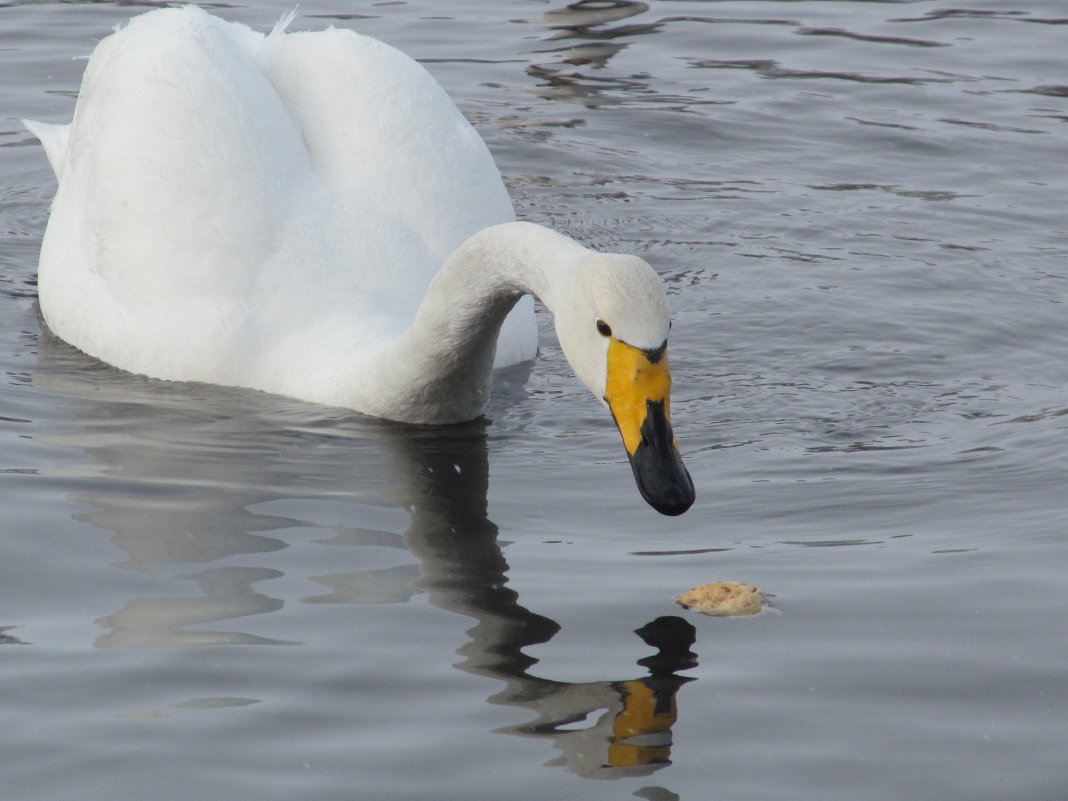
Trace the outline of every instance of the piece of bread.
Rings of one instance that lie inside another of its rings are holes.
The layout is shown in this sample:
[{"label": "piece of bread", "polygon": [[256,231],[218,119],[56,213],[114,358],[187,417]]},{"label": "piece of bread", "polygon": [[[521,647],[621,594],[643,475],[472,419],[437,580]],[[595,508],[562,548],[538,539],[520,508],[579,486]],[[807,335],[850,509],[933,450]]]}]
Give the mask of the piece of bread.
[{"label": "piece of bread", "polygon": [[719,616],[732,616],[751,615],[761,612],[765,607],[767,596],[761,589],[746,583],[729,581],[722,581],[701,585],[686,592],[676,598],[676,603],[685,608],[694,610],[706,615]]}]

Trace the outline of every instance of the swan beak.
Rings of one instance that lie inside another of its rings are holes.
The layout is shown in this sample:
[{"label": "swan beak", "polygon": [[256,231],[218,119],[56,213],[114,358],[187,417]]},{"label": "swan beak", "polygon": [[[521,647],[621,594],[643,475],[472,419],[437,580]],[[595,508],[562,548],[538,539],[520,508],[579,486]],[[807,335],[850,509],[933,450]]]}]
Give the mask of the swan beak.
[{"label": "swan beak", "polygon": [[653,351],[643,350],[622,342],[613,336],[610,340],[608,355],[608,370],[605,397],[624,442],[639,491],[648,503],[662,514],[674,516],[684,513],[695,501],[695,489],[691,478],[683,463],[670,422],[670,389],[671,381],[666,344]]}]

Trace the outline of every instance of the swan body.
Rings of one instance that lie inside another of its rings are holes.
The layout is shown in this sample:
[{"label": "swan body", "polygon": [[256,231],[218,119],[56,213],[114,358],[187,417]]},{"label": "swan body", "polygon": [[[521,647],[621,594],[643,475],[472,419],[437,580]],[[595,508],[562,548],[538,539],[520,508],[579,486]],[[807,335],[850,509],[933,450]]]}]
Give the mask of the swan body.
[{"label": "swan body", "polygon": [[286,19],[267,36],[186,6],[143,14],[98,44],[89,60],[71,126],[25,123],[41,141],[59,182],[39,260],[41,314],[54,333],[87,353],[123,369],[163,379],[249,387],[407,422],[448,423],[477,418],[488,398],[492,369],[534,357],[538,345],[531,292],[553,312],[562,347],[579,377],[611,406],[643,491],[635,454],[641,444],[659,437],[655,489],[666,514],[683,512],[693,501],[693,487],[678,456],[669,422],[666,342],[670,318],[662,285],[652,268],[636,257],[596,253],[547,228],[517,221],[489,149],[434,79],[415,60],[376,40],[345,30],[285,34]]}]

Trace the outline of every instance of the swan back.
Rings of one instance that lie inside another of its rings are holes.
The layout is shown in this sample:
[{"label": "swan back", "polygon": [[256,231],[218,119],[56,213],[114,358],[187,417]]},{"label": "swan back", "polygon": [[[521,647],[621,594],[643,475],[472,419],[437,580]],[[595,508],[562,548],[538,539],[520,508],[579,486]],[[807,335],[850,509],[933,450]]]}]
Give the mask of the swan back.
[{"label": "swan back", "polygon": [[[42,313],[55,334],[118,367],[158,377],[246,386],[361,409],[361,397],[338,389],[345,379],[407,329],[432,278],[454,249],[478,229],[515,219],[510,201],[488,149],[439,86],[419,64],[388,45],[346,30],[263,35],[190,6],[143,14],[98,44],[86,69],[72,127],[34,125],[60,181],[42,251],[39,276]],[[506,321],[497,364],[532,357],[537,345],[530,301]]]}]

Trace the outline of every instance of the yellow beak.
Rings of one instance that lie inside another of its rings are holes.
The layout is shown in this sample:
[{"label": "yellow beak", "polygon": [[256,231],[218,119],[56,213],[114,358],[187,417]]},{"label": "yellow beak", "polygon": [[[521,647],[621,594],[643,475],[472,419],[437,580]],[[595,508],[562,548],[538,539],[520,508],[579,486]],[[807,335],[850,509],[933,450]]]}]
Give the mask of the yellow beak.
[{"label": "yellow beak", "polygon": [[680,515],[690,507],[696,498],[693,482],[683,463],[670,423],[670,391],[671,381],[666,344],[653,351],[642,350],[611,336],[608,353],[608,370],[605,396],[624,442],[639,491],[648,503],[664,515]]}]

